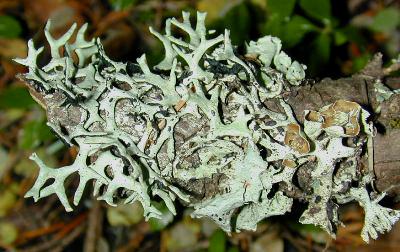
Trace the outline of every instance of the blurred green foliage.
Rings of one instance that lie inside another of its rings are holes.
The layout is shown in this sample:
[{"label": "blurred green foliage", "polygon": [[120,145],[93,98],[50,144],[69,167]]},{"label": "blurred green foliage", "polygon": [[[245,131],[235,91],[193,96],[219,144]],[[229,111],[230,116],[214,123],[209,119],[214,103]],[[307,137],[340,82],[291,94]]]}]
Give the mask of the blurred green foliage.
[{"label": "blurred green foliage", "polygon": [[37,147],[43,142],[51,140],[55,140],[55,136],[54,135],[46,124],[46,120],[43,116],[43,118],[38,120],[27,121],[24,125],[20,136],[19,147],[26,150],[31,150]]},{"label": "blurred green foliage", "polygon": [[[20,119],[25,116],[27,120],[23,120],[19,134],[17,147],[24,150],[32,150],[39,146],[44,142],[50,143],[56,139],[55,135],[51,132],[50,128],[46,124],[46,119],[44,113],[30,95],[27,88],[18,86],[10,86],[0,92],[0,109],[5,110],[3,117],[12,125],[13,121]],[[6,125],[2,125],[5,129],[0,129],[0,133],[6,134]]]},{"label": "blurred green foliage", "polygon": [[383,9],[374,17],[373,22],[372,22],[370,27],[373,31],[380,32],[389,32],[393,31],[399,26],[400,20],[400,10],[392,7],[388,7],[390,8]]},{"label": "blurred green foliage", "polygon": [[[398,38],[399,34],[398,28],[400,24],[399,11],[397,6],[390,6],[386,7],[377,5],[376,15],[360,13],[351,13],[347,8],[347,1],[319,0],[269,0],[235,1],[236,4],[224,4],[219,12],[211,9],[221,5],[214,2],[227,2],[223,0],[201,0],[199,5],[201,10],[212,13],[212,27],[220,31],[224,28],[230,29],[235,44],[240,45],[245,41],[265,35],[271,35],[279,37],[283,43],[283,47],[289,50],[291,56],[307,65],[309,77],[321,76],[332,76],[336,77],[353,73],[360,70],[366,63],[373,53],[377,51],[383,51],[388,58],[395,58],[398,51],[387,48],[385,41],[400,42]],[[377,36],[384,37],[384,41],[374,41]],[[355,21],[362,17],[363,19],[360,25]]]},{"label": "blurred green foliage", "polygon": [[219,229],[215,231],[214,232],[210,238],[209,243],[210,241],[208,252],[216,252],[225,251],[226,249],[226,236],[225,232],[220,229]]},{"label": "blurred green foliage", "polygon": [[0,93],[0,109],[12,108],[23,109],[27,109],[33,106],[36,106],[36,102],[32,99],[26,87],[18,87],[10,86],[10,87],[4,90]]},{"label": "blurred green foliage", "polygon": [[139,2],[136,0],[109,0],[109,2],[113,9],[119,11],[119,10],[123,10],[127,9],[131,7],[137,2]]},{"label": "blurred green foliage", "polygon": [[0,38],[15,38],[19,36],[21,34],[22,30],[20,24],[14,17],[6,15],[0,15]]},{"label": "blurred green foliage", "polygon": [[[376,4],[370,3],[374,9],[372,13],[365,14],[347,10],[348,0],[238,0],[234,1],[224,0],[200,0],[195,2],[194,6],[188,5],[182,9],[193,13],[197,10],[208,12],[207,20],[209,29],[214,29],[223,34],[225,28],[230,30],[232,41],[241,48],[248,41],[266,35],[278,36],[282,41],[284,48],[295,58],[308,66],[308,77],[319,77],[328,76],[337,77],[354,73],[360,70],[367,62],[373,53],[380,51],[384,52],[388,59],[396,57],[398,51],[399,35],[398,28],[400,24],[400,12],[398,6],[385,6],[378,1]],[[108,0],[111,7],[115,10],[134,10],[136,6],[141,6],[149,1],[131,0]],[[149,63],[156,63],[163,54],[162,47],[155,42],[148,48],[144,48],[143,53],[148,53]],[[151,24],[156,18],[156,13],[149,11],[142,11],[136,15],[136,21]],[[375,41],[376,36],[384,37],[384,41]],[[363,18],[361,24],[356,22],[359,16]]]}]

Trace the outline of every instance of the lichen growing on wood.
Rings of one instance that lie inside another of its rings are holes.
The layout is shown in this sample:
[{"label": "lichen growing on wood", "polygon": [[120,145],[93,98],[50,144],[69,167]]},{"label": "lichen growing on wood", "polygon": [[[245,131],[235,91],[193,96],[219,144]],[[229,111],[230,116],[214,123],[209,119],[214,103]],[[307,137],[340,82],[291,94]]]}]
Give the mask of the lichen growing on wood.
[{"label": "lichen growing on wood", "polygon": [[[151,70],[144,54],[134,63],[116,62],[107,57],[99,39],[85,40],[86,24],[79,29],[73,42],[76,24],[62,38],[54,39],[51,34],[51,21],[46,25],[45,34],[51,48],[51,61],[41,68],[36,64],[43,48],[36,49],[31,39],[28,44],[28,57],[15,60],[30,70],[22,76],[44,99],[48,115],[48,124],[66,144],[79,146],[79,152],[73,164],[59,168],[48,167],[35,153],[30,157],[41,169],[34,185],[26,195],[36,200],[55,193],[68,212],[72,209],[64,188],[64,181],[73,173],[79,174],[79,184],[72,203],[77,206],[88,181],[94,180],[94,195],[112,205],[141,201],[146,218],[162,216],[154,201],[163,201],[172,213],[176,214],[174,201],[178,200],[188,207],[193,208],[192,217],[210,217],[225,231],[255,230],[259,221],[274,215],[283,215],[291,210],[294,199],[290,192],[301,190],[295,181],[300,168],[310,177],[308,190],[302,190],[302,200],[309,203],[299,222],[318,225],[334,237],[336,227],[340,222],[337,211],[340,204],[356,200],[365,210],[366,216],[362,237],[366,241],[391,228],[400,216],[400,212],[378,205],[384,194],[373,196],[367,188],[373,181],[373,176],[359,166],[362,154],[373,127],[367,120],[369,114],[357,103],[341,100],[315,111],[304,111],[304,123],[300,124],[296,119],[289,104],[285,100],[285,93],[304,83],[306,67],[288,56],[282,49],[281,41],[276,37],[266,36],[247,45],[245,55],[240,55],[231,42],[228,30],[218,36],[213,36],[205,28],[205,13],[197,13],[196,26],[192,27],[189,13],[184,12],[182,22],[174,18],[166,20],[165,34],[149,29],[162,43],[165,49],[165,58]],[[217,180],[217,188],[196,188],[197,184],[207,185],[207,180]],[[188,35],[179,39],[174,33],[177,28]],[[271,100],[277,104],[275,108],[268,105]]]}]

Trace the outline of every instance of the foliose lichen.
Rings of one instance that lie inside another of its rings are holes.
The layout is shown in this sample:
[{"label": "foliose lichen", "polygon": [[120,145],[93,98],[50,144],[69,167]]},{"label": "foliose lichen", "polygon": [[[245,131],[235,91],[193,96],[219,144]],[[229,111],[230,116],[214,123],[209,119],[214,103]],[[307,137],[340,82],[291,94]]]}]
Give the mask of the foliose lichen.
[{"label": "foliose lichen", "polygon": [[[55,193],[68,212],[72,209],[64,188],[64,181],[74,173],[79,174],[79,184],[72,202],[77,205],[88,182],[94,179],[94,195],[111,205],[141,201],[146,218],[162,216],[153,201],[163,201],[172,213],[176,213],[174,201],[178,200],[188,207],[193,208],[192,217],[210,217],[225,231],[255,230],[258,222],[270,216],[282,215],[290,211],[294,200],[290,192],[297,190],[302,191],[302,200],[309,203],[299,222],[317,225],[334,237],[336,227],[340,222],[337,211],[340,204],[356,201],[365,209],[365,222],[361,237],[366,241],[391,228],[400,216],[400,212],[378,205],[384,194],[374,196],[367,188],[374,176],[360,168],[360,156],[373,126],[367,122],[368,112],[355,102],[341,100],[315,111],[304,111],[304,125],[297,121],[290,106],[284,99],[284,93],[304,82],[306,67],[288,56],[282,49],[281,41],[277,37],[265,36],[248,44],[243,57],[231,43],[228,29],[221,35],[212,37],[205,27],[205,13],[198,13],[195,28],[191,25],[189,13],[183,11],[183,22],[173,18],[167,20],[164,34],[149,28],[165,47],[165,58],[151,70],[144,54],[134,63],[116,62],[107,57],[99,39],[87,41],[85,37],[86,25],[80,28],[73,43],[69,42],[75,34],[76,24],[58,40],[50,35],[51,21],[46,24],[45,34],[51,50],[51,61],[41,68],[36,62],[44,47],[36,49],[31,39],[28,44],[28,57],[15,60],[30,70],[23,76],[45,99],[49,117],[49,126],[66,144],[79,146],[79,152],[73,164],[59,168],[48,167],[35,153],[30,157],[40,168],[38,179],[26,195],[36,200]],[[195,196],[197,191],[184,186],[206,180],[218,179],[218,188],[209,195]],[[310,178],[307,190],[303,190],[294,182],[296,174],[301,168]],[[76,120],[67,122],[59,118],[60,113],[67,113]],[[177,28],[188,35],[186,40],[173,35]],[[269,100],[277,101],[279,108],[274,110],[266,106]]]}]

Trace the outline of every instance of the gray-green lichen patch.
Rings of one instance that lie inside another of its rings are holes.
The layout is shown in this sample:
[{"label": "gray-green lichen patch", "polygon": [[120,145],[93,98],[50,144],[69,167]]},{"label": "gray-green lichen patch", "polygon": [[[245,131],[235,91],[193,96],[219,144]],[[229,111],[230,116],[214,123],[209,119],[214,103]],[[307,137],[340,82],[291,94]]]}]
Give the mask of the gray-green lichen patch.
[{"label": "gray-green lichen patch", "polygon": [[[31,158],[41,169],[34,185],[26,195],[36,200],[55,193],[68,212],[72,209],[64,188],[64,181],[73,173],[79,174],[79,184],[72,203],[78,205],[88,181],[94,180],[94,195],[112,205],[138,201],[142,204],[146,218],[162,216],[154,201],[162,201],[175,214],[174,200],[178,200],[194,209],[192,217],[210,217],[225,231],[255,230],[258,222],[272,215],[283,215],[291,210],[294,199],[290,192],[301,189],[308,206],[299,221],[320,226],[333,236],[336,225],[340,223],[337,212],[339,205],[356,200],[365,209],[366,215],[362,236],[365,241],[381,232],[388,231],[400,216],[400,212],[380,206],[379,201],[384,195],[375,197],[366,189],[374,178],[360,169],[360,157],[372,127],[367,121],[368,113],[354,102],[340,100],[317,111],[305,111],[303,126],[297,122],[283,94],[304,81],[306,67],[288,56],[282,49],[281,40],[268,36],[249,42],[245,56],[239,55],[232,44],[227,30],[219,36],[211,36],[204,26],[205,13],[197,13],[197,24],[192,28],[189,13],[184,12],[182,22],[174,18],[167,20],[164,34],[149,28],[165,47],[165,58],[151,70],[144,54],[134,63],[116,62],[107,57],[99,39],[87,41],[84,35],[87,25],[79,29],[74,42],[70,42],[76,28],[76,24],[58,40],[51,36],[51,21],[46,25],[45,34],[50,46],[52,58],[46,66],[39,68],[36,62],[44,47],[36,49],[32,41],[28,42],[28,57],[15,60],[30,69],[23,77],[43,96],[47,107],[49,125],[66,144],[79,146],[79,152],[73,164],[59,168],[48,167],[35,153]],[[296,172],[305,167],[310,177],[308,188],[298,188],[293,182],[296,178]],[[278,101],[281,113],[269,108],[266,104],[269,98]],[[173,27],[187,34],[187,39],[174,36]],[[283,184],[286,191],[277,190]]]},{"label": "gray-green lichen patch", "polygon": [[391,90],[390,88],[384,85],[380,79],[379,79],[375,81],[374,86],[376,94],[376,99],[378,103],[381,103],[389,99],[390,99],[391,96],[395,94],[400,94],[400,89]]}]

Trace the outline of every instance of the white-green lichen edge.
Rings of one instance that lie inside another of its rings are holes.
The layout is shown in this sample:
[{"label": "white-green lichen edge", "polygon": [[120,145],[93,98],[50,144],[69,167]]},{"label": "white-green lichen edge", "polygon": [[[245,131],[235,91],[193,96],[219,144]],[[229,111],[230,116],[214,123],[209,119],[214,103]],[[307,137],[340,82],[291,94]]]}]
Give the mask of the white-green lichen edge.
[{"label": "white-green lichen edge", "polygon": [[[304,125],[297,122],[289,105],[282,94],[303,83],[306,67],[288,56],[282,49],[281,41],[277,37],[266,36],[247,44],[245,56],[240,56],[231,42],[228,29],[221,35],[210,38],[211,32],[207,32],[204,21],[207,14],[198,12],[196,26],[192,27],[189,13],[183,11],[183,21],[168,18],[164,34],[149,28],[165,47],[165,58],[151,70],[144,55],[137,59],[137,63],[115,62],[107,57],[99,39],[85,40],[86,24],[80,28],[73,43],[69,42],[75,33],[76,23],[61,38],[55,39],[51,34],[51,21],[46,24],[45,34],[51,50],[51,61],[42,68],[37,65],[38,56],[42,53],[43,47],[36,49],[31,39],[28,44],[28,57],[14,60],[30,69],[23,77],[38,91],[43,94],[49,108],[58,107],[62,112],[75,107],[80,114],[77,124],[64,125],[51,117],[48,124],[65,143],[78,146],[79,151],[73,164],[59,168],[48,167],[35,153],[30,157],[41,168],[37,180],[26,196],[36,200],[55,193],[68,212],[72,209],[64,188],[64,181],[75,172],[81,177],[73,199],[74,206],[78,204],[88,181],[94,180],[94,195],[112,205],[141,201],[146,219],[162,215],[155,205],[154,201],[161,201],[176,215],[174,200],[178,200],[188,207],[193,208],[192,217],[210,217],[226,232],[257,229],[257,223],[270,216],[283,215],[291,210],[294,198],[286,193],[297,189],[292,180],[299,169],[305,169],[310,177],[310,192],[303,192],[302,199],[309,205],[300,218],[300,222],[317,225],[334,237],[337,224],[341,224],[337,211],[340,204],[356,200],[365,210],[365,223],[361,235],[366,242],[392,227],[400,216],[400,212],[378,205],[384,194],[373,197],[367,187],[373,180],[373,176],[359,170],[360,154],[372,129],[367,121],[368,113],[354,102],[340,100],[317,111],[304,111]],[[210,178],[221,174],[217,193],[195,200],[193,195],[181,185]],[[178,143],[176,131],[183,120],[204,121],[204,126],[198,132]],[[277,101],[281,112],[271,110],[264,104],[269,98]],[[187,41],[173,35],[173,27],[187,34]],[[49,102],[57,95],[62,97],[62,102],[55,104]],[[353,144],[346,144],[348,138],[353,138]],[[285,192],[277,185],[286,185]]]}]

